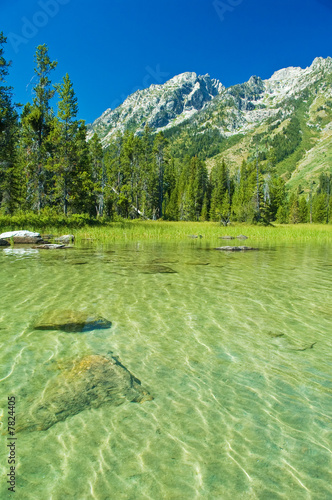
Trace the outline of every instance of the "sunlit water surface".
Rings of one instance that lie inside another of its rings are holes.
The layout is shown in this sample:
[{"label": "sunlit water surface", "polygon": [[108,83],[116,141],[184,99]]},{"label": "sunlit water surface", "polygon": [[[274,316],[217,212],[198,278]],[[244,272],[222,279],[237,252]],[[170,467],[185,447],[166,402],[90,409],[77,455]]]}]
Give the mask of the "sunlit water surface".
[{"label": "sunlit water surface", "polygon": [[[107,404],[95,409],[87,409],[43,431],[17,433],[17,499],[133,499],[173,500],[214,499],[332,499],[332,372],[331,319],[332,249],[323,245],[302,245],[262,248],[258,252],[224,253],[215,250],[201,239],[180,244],[138,243],[97,246],[90,244],[70,250],[48,251],[21,249],[0,249],[0,314],[2,438],[0,464],[2,476],[1,499],[12,498],[4,478],[8,471],[6,443],[7,396],[17,396],[17,421],[25,418],[20,412],[27,398],[39,397],[48,381],[68,360],[92,354],[107,356],[116,355],[153,395],[155,400],[139,404],[127,402],[117,407]],[[33,330],[34,321],[44,310],[61,308],[96,312],[112,321],[112,328],[82,333]],[[166,266],[176,273],[163,273],[157,266]]]}]

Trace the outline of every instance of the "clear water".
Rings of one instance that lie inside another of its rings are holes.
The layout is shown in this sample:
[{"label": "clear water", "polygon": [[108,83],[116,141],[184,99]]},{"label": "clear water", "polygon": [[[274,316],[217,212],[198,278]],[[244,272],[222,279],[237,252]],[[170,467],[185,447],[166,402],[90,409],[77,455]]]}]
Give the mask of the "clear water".
[{"label": "clear water", "polygon": [[[46,431],[17,433],[16,455],[18,460],[16,499],[154,499],[187,500],[198,499],[332,499],[332,370],[331,319],[332,250],[329,246],[305,245],[265,248],[258,252],[227,254],[210,249],[205,241],[194,240],[180,244],[154,243],[118,244],[97,247],[92,245],[65,251],[48,251],[0,249],[0,357],[0,398],[3,416],[0,464],[1,478],[0,499],[13,498],[7,490],[6,411],[7,395],[17,397],[17,420],[23,419],[26,402],[40,396],[47,383],[69,360],[89,354],[116,355],[156,398],[143,404],[127,403],[117,407],[106,404],[97,409],[88,409],[53,426]],[[33,330],[35,319],[44,311],[53,307],[97,312],[114,323],[110,329],[81,333]],[[158,273],[157,265],[167,266],[177,273]]]}]

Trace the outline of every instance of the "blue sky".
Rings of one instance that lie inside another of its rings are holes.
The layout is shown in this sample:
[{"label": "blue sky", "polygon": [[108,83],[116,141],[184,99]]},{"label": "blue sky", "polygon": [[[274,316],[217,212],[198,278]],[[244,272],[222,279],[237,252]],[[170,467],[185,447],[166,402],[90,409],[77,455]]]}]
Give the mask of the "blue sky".
[{"label": "blue sky", "polygon": [[58,62],[57,70],[53,74],[52,81],[57,84],[67,72],[73,82],[79,105],[79,117],[90,123],[106,109],[116,107],[131,93],[140,88],[164,82],[175,75],[187,71],[191,71],[217,78],[226,86],[246,81],[254,74],[268,79],[276,70],[289,66],[307,67],[316,56],[332,56],[332,0],[103,0],[0,0],[0,28],[8,38],[5,57],[13,61],[9,81],[14,87],[16,101],[24,104],[32,98],[34,56],[36,45],[44,43],[48,44],[50,57]]}]

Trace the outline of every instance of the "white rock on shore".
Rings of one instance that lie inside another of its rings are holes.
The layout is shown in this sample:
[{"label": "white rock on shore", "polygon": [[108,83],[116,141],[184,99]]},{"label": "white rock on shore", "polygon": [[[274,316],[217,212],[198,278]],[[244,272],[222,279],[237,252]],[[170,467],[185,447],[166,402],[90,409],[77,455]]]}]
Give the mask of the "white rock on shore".
[{"label": "white rock on shore", "polygon": [[14,231],[2,233],[0,236],[0,239],[5,239],[15,237],[26,237],[35,238],[40,237],[40,233],[35,233],[30,231],[24,230],[20,230],[18,231]]}]

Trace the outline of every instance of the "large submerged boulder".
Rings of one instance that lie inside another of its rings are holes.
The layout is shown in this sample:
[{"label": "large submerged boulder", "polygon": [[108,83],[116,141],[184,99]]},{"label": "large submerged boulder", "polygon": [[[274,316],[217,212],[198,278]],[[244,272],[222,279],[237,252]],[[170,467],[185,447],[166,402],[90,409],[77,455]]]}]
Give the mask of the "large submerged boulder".
[{"label": "large submerged boulder", "polygon": [[61,310],[54,310],[44,313],[34,325],[34,329],[39,330],[62,330],[68,332],[84,332],[93,330],[110,328],[112,325],[111,321],[97,315],[90,314],[87,312],[83,311]]},{"label": "large submerged boulder", "polygon": [[39,430],[46,430],[55,424],[90,408],[97,408],[105,404],[110,404],[117,407],[127,401],[140,403],[154,399],[149,392],[141,386],[141,382],[135,377],[114,357],[108,358],[98,355],[90,355],[73,362],[71,367],[63,371],[48,384],[40,397],[36,399],[34,404],[29,407],[28,413],[24,412],[17,431],[28,430],[32,431]]},{"label": "large submerged boulder", "polygon": [[10,244],[7,240],[3,239],[0,239],[0,246],[9,246]]},{"label": "large submerged boulder", "polygon": [[15,231],[7,232],[0,234],[0,239],[4,239],[13,241],[14,244],[30,244],[43,243],[43,240],[40,234],[41,233],[37,233],[25,230],[18,230],[20,231]]}]

